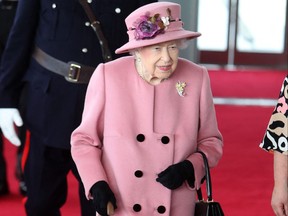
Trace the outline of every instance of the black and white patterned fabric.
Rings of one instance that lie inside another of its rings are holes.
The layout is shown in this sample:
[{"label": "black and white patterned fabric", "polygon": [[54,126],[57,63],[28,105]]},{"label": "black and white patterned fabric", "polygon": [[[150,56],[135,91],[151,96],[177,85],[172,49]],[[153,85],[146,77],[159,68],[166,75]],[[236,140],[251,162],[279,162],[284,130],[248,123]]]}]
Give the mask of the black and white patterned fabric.
[{"label": "black and white patterned fabric", "polygon": [[288,125],[287,127],[288,121],[287,122],[288,114],[288,75],[287,75],[284,80],[281,89],[279,97],[278,102],[272,114],[264,137],[262,143],[261,141],[260,147],[265,150],[270,152],[277,151],[286,155],[288,155],[288,140],[287,136],[288,132]]}]

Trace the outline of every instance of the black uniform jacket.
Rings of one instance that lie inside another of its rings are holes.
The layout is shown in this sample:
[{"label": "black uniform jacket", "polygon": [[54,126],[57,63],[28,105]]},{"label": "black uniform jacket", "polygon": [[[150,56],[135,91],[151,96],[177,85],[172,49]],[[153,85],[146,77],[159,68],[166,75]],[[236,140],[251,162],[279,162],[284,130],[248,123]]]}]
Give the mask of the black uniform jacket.
[{"label": "black uniform jacket", "polygon": [[[0,71],[0,108],[10,108],[17,107],[23,83],[27,84],[29,88],[26,96],[27,102],[26,113],[22,116],[32,134],[43,137],[45,144],[51,146],[59,148],[70,148],[70,136],[72,131],[80,124],[86,90],[87,84],[77,84],[66,81],[64,77],[47,70],[40,65],[33,59],[32,54],[35,45],[39,47],[44,51],[55,58],[65,62],[75,61],[88,66],[96,67],[99,63],[103,62],[101,51],[97,37],[90,25],[89,20],[78,0],[19,0],[17,11],[10,33],[2,59]],[[115,58],[119,57],[114,54],[115,49],[118,48],[128,41],[127,31],[124,20],[135,9],[144,4],[154,2],[153,0],[88,0],[96,17],[100,21],[103,32],[108,41],[109,46]]]}]

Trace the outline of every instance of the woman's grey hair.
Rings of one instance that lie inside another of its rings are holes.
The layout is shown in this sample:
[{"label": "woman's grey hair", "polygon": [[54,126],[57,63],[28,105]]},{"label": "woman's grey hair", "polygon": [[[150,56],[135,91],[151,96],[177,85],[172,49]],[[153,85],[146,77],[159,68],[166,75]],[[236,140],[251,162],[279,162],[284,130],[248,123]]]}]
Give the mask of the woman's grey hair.
[{"label": "woman's grey hair", "polygon": [[186,39],[181,39],[177,40],[177,45],[179,48],[180,49],[185,49],[190,45],[188,44],[190,40],[189,40],[185,38]]}]

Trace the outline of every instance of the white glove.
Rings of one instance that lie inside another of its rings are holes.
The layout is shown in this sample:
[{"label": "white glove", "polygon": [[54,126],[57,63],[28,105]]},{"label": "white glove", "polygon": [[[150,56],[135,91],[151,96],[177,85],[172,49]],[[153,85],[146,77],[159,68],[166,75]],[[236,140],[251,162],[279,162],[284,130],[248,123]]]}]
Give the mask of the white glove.
[{"label": "white glove", "polygon": [[3,134],[8,140],[9,141],[16,146],[20,146],[21,144],[21,142],[19,138],[15,129],[14,124],[19,127],[23,125],[23,121],[17,108],[0,108],[0,127],[3,133]]}]

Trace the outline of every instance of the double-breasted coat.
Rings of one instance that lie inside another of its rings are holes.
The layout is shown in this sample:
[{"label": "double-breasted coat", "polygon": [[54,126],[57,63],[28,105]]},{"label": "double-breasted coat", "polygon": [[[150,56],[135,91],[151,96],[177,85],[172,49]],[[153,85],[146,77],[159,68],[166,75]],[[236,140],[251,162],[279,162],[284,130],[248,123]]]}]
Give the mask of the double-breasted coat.
[{"label": "double-breasted coat", "polygon": [[[80,125],[73,133],[71,138],[72,156],[77,166],[86,190],[86,196],[90,197],[89,190],[95,182],[102,180],[107,181],[116,197],[118,208],[115,212],[115,216],[139,215],[144,216],[150,215],[189,216],[193,215],[195,202],[195,188],[190,188],[186,182],[180,188],[173,190],[168,189],[156,181],[157,175],[171,165],[187,159],[191,161],[194,167],[196,180],[194,187],[198,188],[204,175],[203,161],[200,154],[194,153],[198,150],[203,151],[207,156],[211,166],[216,166],[222,154],[222,136],[218,130],[208,74],[206,69],[184,59],[179,59],[178,65],[172,76],[155,87],[142,80],[135,69],[133,57],[124,57],[109,63],[99,65],[93,75],[88,86],[82,121]],[[176,87],[176,82],[185,83],[183,98],[178,93]]]}]

